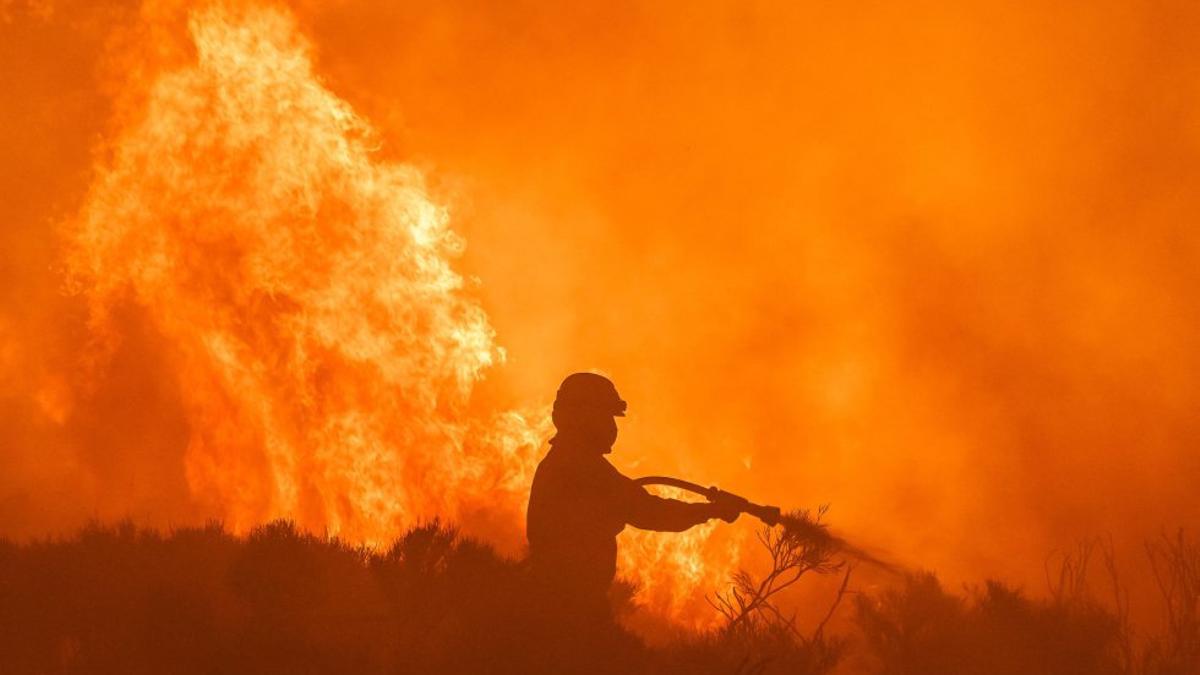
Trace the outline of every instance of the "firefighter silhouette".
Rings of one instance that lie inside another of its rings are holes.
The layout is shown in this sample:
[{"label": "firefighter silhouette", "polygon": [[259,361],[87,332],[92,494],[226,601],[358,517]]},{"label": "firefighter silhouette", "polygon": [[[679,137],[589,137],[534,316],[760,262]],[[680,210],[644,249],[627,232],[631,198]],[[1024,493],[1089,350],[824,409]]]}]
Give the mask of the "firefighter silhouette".
[{"label": "firefighter silhouette", "polygon": [[567,377],[558,388],[552,416],[557,433],[550,441],[551,449],[538,466],[532,485],[527,514],[530,571],[555,613],[568,618],[563,630],[613,623],[607,595],[616,573],[617,536],[627,525],[648,530],[679,532],[717,517],[732,523],[741,512],[735,503],[691,503],[654,496],[617,471],[606,459],[617,437],[616,417],[624,417],[626,405],[609,379],[593,373],[576,373]]}]

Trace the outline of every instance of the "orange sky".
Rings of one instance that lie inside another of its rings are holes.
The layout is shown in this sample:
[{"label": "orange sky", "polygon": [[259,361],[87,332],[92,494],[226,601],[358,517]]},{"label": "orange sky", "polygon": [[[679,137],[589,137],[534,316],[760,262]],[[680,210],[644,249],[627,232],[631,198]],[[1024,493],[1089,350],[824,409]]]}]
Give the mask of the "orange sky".
[{"label": "orange sky", "polygon": [[[467,409],[533,409],[548,402],[559,379],[572,370],[597,368],[611,375],[631,407],[613,460],[629,473],[674,473],[790,507],[832,503],[830,517],[841,530],[956,581],[999,575],[1040,589],[1045,555],[1081,536],[1110,533],[1131,561],[1143,536],[1197,521],[1200,476],[1198,238],[1200,151],[1200,57],[1193,47],[1200,11],[1193,3],[678,3],[606,3],[583,9],[544,4],[342,2],[294,6],[320,82],[377,130],[376,162],[408,162],[424,172],[430,203],[445,205],[466,250],[450,263],[467,281],[461,295],[484,310],[507,361],[481,370]],[[159,525],[228,514],[199,496],[186,459],[202,423],[182,360],[184,339],[138,302],[114,305],[120,344],[102,368],[79,364],[96,335],[88,328],[86,299],[66,293],[65,237],[106,168],[104,152],[144,118],[145,86],[191,60],[180,2],[93,9],[90,3],[0,3],[0,186],[3,190],[0,275],[0,531],[20,535],[57,531],[92,517],[132,517]]]}]

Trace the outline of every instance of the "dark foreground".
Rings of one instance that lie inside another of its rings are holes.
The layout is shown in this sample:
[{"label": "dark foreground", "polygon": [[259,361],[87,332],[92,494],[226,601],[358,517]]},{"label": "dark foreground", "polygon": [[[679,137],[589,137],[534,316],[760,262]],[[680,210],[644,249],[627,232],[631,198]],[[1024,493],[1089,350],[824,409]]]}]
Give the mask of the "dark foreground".
[{"label": "dark foreground", "polygon": [[491,549],[435,524],[413,529],[385,551],[373,551],[298,532],[288,523],[275,521],[240,539],[216,525],[162,535],[129,526],[89,527],[67,540],[26,544],[0,543],[0,673],[208,674],[421,673],[649,672],[654,673],[877,673],[921,675],[1068,674],[1091,675],[1200,675],[1200,556],[1184,539],[1165,539],[1157,545],[1169,625],[1164,635],[1136,640],[1119,612],[1090,596],[1070,565],[1048,600],[1032,600],[994,581],[963,597],[946,593],[931,575],[915,575],[879,596],[852,596],[838,611],[850,614],[852,627],[835,637],[797,631],[762,606],[739,616],[735,602],[725,627],[704,635],[681,635],[663,647],[647,648],[625,631],[567,645],[575,667],[553,665],[544,652],[558,618],[545,602],[531,602],[521,564],[497,556]]}]

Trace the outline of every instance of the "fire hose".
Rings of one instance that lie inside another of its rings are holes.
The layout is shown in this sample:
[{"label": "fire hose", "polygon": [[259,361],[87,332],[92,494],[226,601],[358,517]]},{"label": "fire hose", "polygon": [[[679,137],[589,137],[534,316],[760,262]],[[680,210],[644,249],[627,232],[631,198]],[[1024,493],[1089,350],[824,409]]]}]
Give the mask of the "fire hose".
[{"label": "fire hose", "polygon": [[649,476],[633,480],[636,485],[663,485],[688,491],[705,497],[709,502],[716,503],[721,502],[735,506],[740,512],[747,513],[757,518],[771,528],[783,522],[785,528],[798,533],[806,539],[818,541],[835,547],[842,552],[894,574],[903,574],[903,569],[894,563],[887,561],[864,549],[849,543],[844,539],[829,532],[825,526],[804,516],[783,516],[779,507],[759,505],[741,496],[713,487],[706,487],[678,478],[658,476]]},{"label": "fire hose", "polygon": [[781,508],[774,506],[765,506],[754,503],[743,497],[720,489],[714,486],[707,488],[692,482],[672,477],[656,476],[649,476],[635,479],[634,483],[640,486],[651,485],[660,485],[672,487],[688,491],[705,497],[709,502],[730,504],[742,512],[754,516],[769,526],[776,526],[781,520]]}]

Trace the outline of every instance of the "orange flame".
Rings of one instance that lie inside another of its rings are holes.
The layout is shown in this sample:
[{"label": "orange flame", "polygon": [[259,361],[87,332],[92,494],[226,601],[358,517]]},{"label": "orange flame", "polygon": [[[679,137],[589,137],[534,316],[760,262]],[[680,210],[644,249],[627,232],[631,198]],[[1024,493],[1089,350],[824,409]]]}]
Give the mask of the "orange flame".
[{"label": "orange flame", "polygon": [[[167,341],[191,429],[185,462],[188,486],[207,509],[239,531],[276,516],[292,518],[307,527],[370,542],[383,542],[419,520],[441,517],[481,531],[507,550],[519,541],[525,498],[548,423],[546,412],[481,415],[470,411],[469,397],[486,369],[505,358],[484,312],[450,262],[464,244],[448,227],[448,211],[430,197],[419,169],[375,158],[375,134],[367,122],[314,77],[309,47],[289,14],[279,9],[211,4],[190,12],[187,24],[195,59],[148,82],[142,109],[113,139],[111,157],[98,172],[78,219],[68,230],[68,266],[75,286],[87,299],[101,363],[119,337],[118,306],[135,305]],[[679,537],[630,536],[621,568],[640,581],[645,603],[678,616],[698,589],[710,589],[726,568],[702,563],[710,527]]]},{"label": "orange flame", "polygon": [[305,44],[287,13],[261,8],[237,11],[217,5],[192,12],[187,26],[196,48],[196,63],[160,77],[150,87],[144,116],[115,139],[112,161],[98,175],[71,237],[70,269],[90,303],[93,330],[112,335],[112,307],[127,298],[143,310],[173,346],[181,391],[194,424],[187,460],[189,484],[240,528],[276,515],[293,515],[308,525],[377,541],[420,517],[458,517],[463,501],[481,498],[510,479],[511,467],[532,457],[532,446],[522,443],[480,448],[462,415],[468,395],[484,368],[503,358],[484,313],[464,292],[464,281],[447,262],[463,245],[447,228],[447,212],[428,197],[420,173],[412,167],[373,161],[369,126],[315,79]]},{"label": "orange flame", "polygon": [[[1197,196],[1197,3],[962,3],[883,5],[767,3],[509,4],[340,2],[207,0],[0,0],[1,145],[9,152],[0,172],[0,390],[0,535],[35,536],[70,530],[90,516],[167,525],[219,516],[243,524],[275,514],[362,538],[385,537],[404,521],[445,508],[466,528],[514,551],[521,543],[522,490],[544,437],[541,404],[567,369],[597,365],[611,372],[631,406],[613,462],[683,476],[792,509],[830,502],[837,530],[943,575],[949,585],[995,577],[1042,589],[1045,553],[1074,539],[1112,531],[1123,562],[1143,560],[1142,539],[1200,518],[1196,493],[1198,421]],[[645,575],[643,601],[662,608],[707,588],[671,591],[670,576],[694,560],[671,547],[703,547],[713,575],[748,522],[682,537],[626,534],[624,570]],[[462,255],[446,228],[443,187],[470,197],[452,223],[472,244]],[[1150,569],[1129,573],[1135,603],[1158,597]],[[420,173],[382,160],[395,156],[439,167],[424,190]],[[77,295],[61,294],[63,243]],[[63,241],[47,223],[78,212]],[[409,298],[387,296],[377,278],[396,282]],[[503,368],[490,325],[510,352]]]}]

